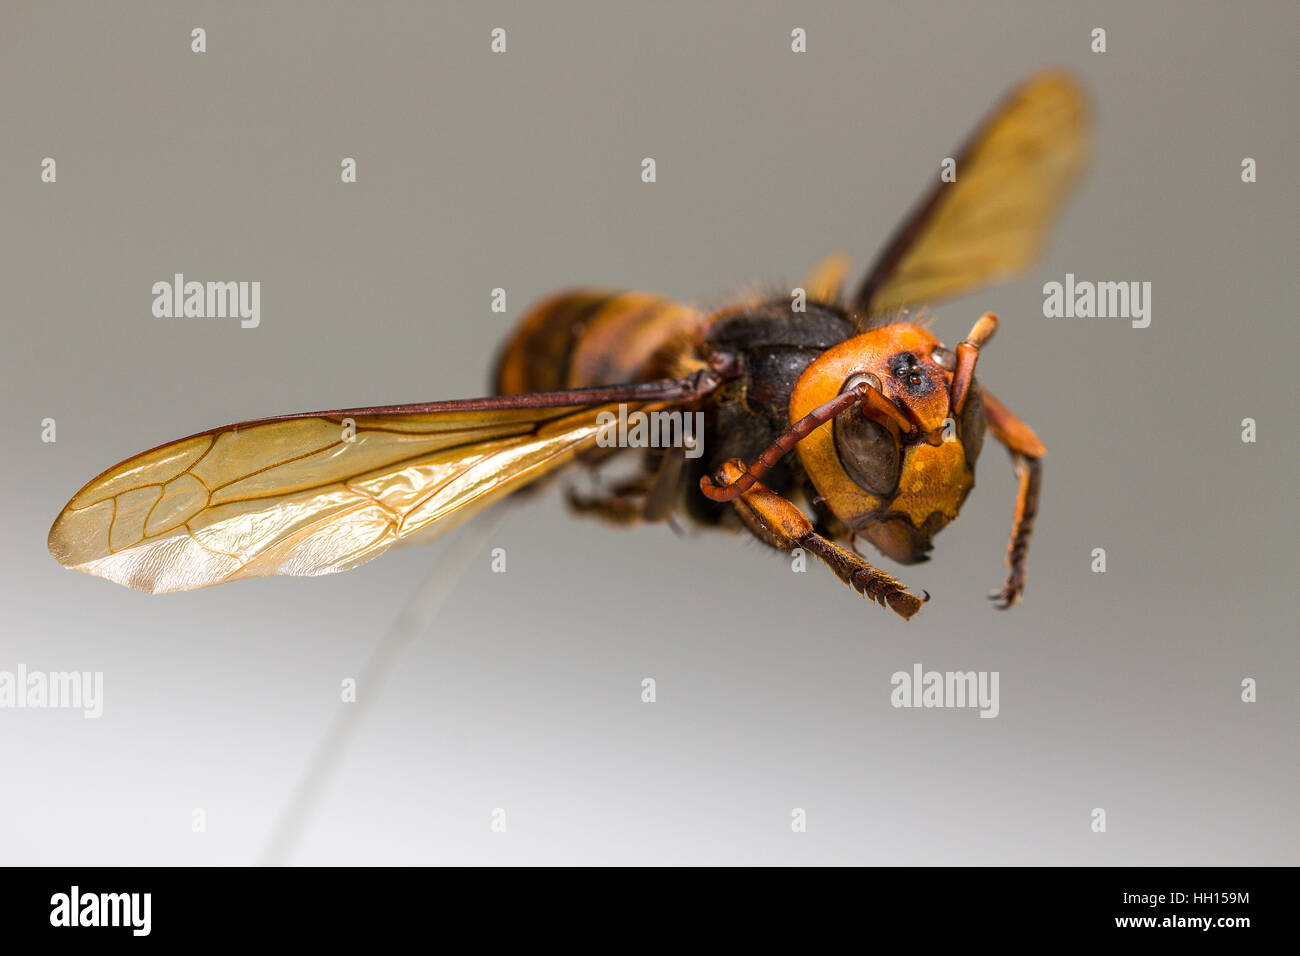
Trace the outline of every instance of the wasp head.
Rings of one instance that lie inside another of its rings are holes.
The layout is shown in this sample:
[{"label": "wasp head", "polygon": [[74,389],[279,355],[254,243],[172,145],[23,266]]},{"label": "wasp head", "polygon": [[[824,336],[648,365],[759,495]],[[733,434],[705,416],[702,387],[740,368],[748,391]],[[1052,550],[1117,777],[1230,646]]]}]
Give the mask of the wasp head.
[{"label": "wasp head", "polygon": [[792,422],[839,392],[866,386],[867,399],[843,412],[798,445],[798,454],[818,493],[842,522],[890,556],[905,563],[924,560],[934,534],[953,519],[973,484],[973,464],[981,448],[985,425],[978,389],[971,381],[959,415],[953,417],[956,355],[926,330],[912,324],[900,323],[873,330],[828,349],[808,366],[795,386],[789,414]]}]

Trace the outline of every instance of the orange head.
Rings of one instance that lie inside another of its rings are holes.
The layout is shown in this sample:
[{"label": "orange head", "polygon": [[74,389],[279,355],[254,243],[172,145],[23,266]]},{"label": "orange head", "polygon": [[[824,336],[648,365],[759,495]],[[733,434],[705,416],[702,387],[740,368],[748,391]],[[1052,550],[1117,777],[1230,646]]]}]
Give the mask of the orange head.
[{"label": "orange head", "polygon": [[985,428],[983,401],[972,379],[958,416],[952,414],[956,356],[925,329],[906,322],[880,327],[826,350],[805,369],[792,392],[789,414],[792,423],[842,392],[865,382],[879,395],[846,411],[809,434],[796,448],[803,468],[827,506],[852,532],[871,541],[882,553],[905,564],[925,560],[933,535],[955,518],[973,483],[973,467],[982,445]]}]

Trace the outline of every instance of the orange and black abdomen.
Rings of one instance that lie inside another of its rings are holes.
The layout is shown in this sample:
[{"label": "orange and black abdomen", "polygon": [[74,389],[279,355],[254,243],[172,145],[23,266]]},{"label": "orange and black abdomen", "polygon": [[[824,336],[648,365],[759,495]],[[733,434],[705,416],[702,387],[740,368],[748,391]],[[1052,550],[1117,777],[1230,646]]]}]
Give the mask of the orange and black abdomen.
[{"label": "orange and black abdomen", "polygon": [[498,359],[493,376],[494,391],[502,395],[625,383],[672,377],[677,371],[666,354],[676,342],[685,348],[702,334],[704,316],[695,309],[661,297],[644,293],[584,289],[564,291],[548,297],[526,312]]}]

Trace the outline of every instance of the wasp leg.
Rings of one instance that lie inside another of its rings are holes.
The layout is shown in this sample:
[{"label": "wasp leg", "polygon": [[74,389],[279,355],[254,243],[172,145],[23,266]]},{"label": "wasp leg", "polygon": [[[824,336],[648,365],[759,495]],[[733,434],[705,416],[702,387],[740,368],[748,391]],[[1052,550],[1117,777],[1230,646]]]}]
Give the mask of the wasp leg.
[{"label": "wasp leg", "polygon": [[673,511],[679,500],[688,480],[685,468],[685,456],[679,449],[669,449],[664,452],[659,462],[654,480],[646,496],[644,504],[644,520],[653,523],[667,520],[675,531],[679,530],[673,520]]},{"label": "wasp leg", "polygon": [[[788,553],[800,547],[815,554],[846,584],[882,606],[887,606],[905,619],[911,618],[928,598],[928,594],[918,597],[907,592],[904,585],[889,575],[873,567],[861,558],[816,533],[810,520],[790,501],[755,480],[744,493],[732,500],[733,507],[744,524],[758,539],[773,547]],[[738,480],[746,471],[744,463],[737,458],[723,464],[716,476],[717,484],[724,486]]]},{"label": "wasp leg", "polygon": [[616,524],[633,525],[641,522],[654,523],[665,521],[672,523],[672,510],[685,479],[682,455],[674,450],[667,450],[655,461],[648,462],[648,472],[631,478],[614,485],[607,494],[585,495],[572,488],[567,491],[567,502],[573,510],[582,514],[590,514]]},{"label": "wasp leg", "polygon": [[589,514],[614,524],[633,525],[643,520],[646,498],[652,488],[654,476],[638,476],[613,486],[607,494],[585,495],[573,488],[567,489],[567,501],[571,509],[580,514]]},{"label": "wasp leg", "polygon": [[1018,603],[1024,590],[1026,555],[1037,512],[1041,486],[1041,459],[1046,455],[1046,449],[1030,427],[1020,420],[986,390],[983,395],[989,430],[1007,447],[1011,455],[1019,483],[1015,515],[1006,560],[1009,570],[1006,582],[1002,588],[988,595],[1004,611]]}]

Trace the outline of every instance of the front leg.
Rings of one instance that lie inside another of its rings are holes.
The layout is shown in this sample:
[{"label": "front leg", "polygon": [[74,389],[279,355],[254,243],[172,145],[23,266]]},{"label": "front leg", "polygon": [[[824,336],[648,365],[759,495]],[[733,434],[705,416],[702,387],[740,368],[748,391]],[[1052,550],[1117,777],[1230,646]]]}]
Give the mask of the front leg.
[{"label": "front leg", "polygon": [[1010,451],[1019,482],[1016,508],[1006,562],[1010,571],[1003,588],[988,595],[1000,609],[1008,609],[1018,603],[1024,590],[1026,555],[1037,512],[1041,486],[1041,459],[1046,455],[1046,449],[1030,427],[1021,421],[986,390],[983,395],[989,431]]},{"label": "front leg", "polygon": [[[887,606],[906,619],[911,618],[928,598],[928,593],[921,597],[908,593],[899,581],[869,564],[859,556],[837,545],[816,533],[811,522],[795,504],[754,480],[741,495],[731,500],[733,507],[744,524],[758,538],[774,548],[787,552],[802,548],[815,554],[846,584],[882,606]],[[747,473],[744,462],[734,459],[723,464],[715,477],[716,485],[726,488]]]}]

